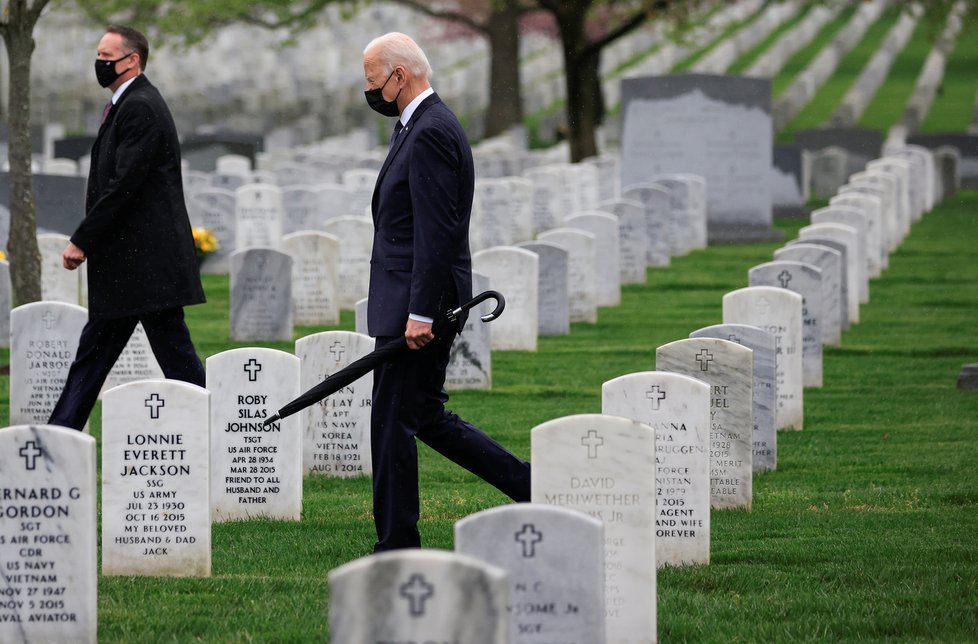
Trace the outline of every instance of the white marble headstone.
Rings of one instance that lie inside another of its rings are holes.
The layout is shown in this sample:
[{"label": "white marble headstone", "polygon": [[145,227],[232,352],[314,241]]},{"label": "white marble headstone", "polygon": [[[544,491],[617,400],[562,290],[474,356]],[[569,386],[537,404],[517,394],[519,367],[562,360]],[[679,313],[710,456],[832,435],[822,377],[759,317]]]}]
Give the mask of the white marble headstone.
[{"label": "white marble headstone", "polygon": [[[471,389],[490,389],[492,382],[492,364],[491,343],[496,321],[483,323],[480,317],[492,311],[493,307],[491,300],[479,305],[469,311],[464,326],[453,342],[446,374],[445,388],[450,390]],[[480,293],[490,288],[488,276],[478,272],[472,272],[473,293]]]},{"label": "white marble headstone", "polygon": [[97,640],[97,521],[96,442],[94,438],[71,429],[45,425],[21,425],[0,429],[0,536],[0,581],[0,641],[12,643],[49,642],[72,642],[94,644]]},{"label": "white marble headstone", "polygon": [[822,239],[828,239],[846,246],[848,311],[850,322],[856,324],[859,320],[859,305],[868,301],[868,274],[865,267],[865,259],[859,256],[858,250],[857,231],[849,226],[838,224],[813,224],[800,229],[797,241],[815,243]]},{"label": "white marble headstone", "polygon": [[752,466],[755,473],[775,470],[777,465],[777,438],[776,415],[777,397],[775,355],[775,337],[769,332],[755,326],[736,324],[721,324],[698,329],[690,334],[690,338],[717,338],[738,343],[753,351],[753,382],[752,391],[753,441]]},{"label": "white marble headstone", "polygon": [[101,390],[100,395],[112,388],[126,383],[149,379],[163,379],[164,375],[151,346],[142,323],[137,324],[128,342],[112,368]]},{"label": "white marble headstone", "polygon": [[703,381],[676,373],[651,371],[630,374],[605,382],[602,386],[602,413],[621,416],[647,424],[656,431],[656,562],[659,567],[666,565],[708,564],[710,560],[710,386]]},{"label": "white marble headstone", "polygon": [[334,236],[340,241],[338,294],[340,309],[353,310],[357,301],[367,296],[369,287],[370,263],[374,232],[371,220],[361,216],[343,216],[329,219],[323,226],[323,231]]},{"label": "white marble headstone", "polygon": [[276,186],[265,184],[247,184],[235,189],[235,250],[251,248],[278,248],[282,233],[283,206],[281,189]]},{"label": "white marble headstone", "polygon": [[637,201],[642,204],[645,210],[646,262],[647,266],[666,267],[670,265],[674,233],[673,228],[671,192],[660,184],[645,181],[624,185],[622,194],[624,198]]},{"label": "white marble headstone", "polygon": [[0,260],[0,347],[9,347],[10,343],[10,313],[12,305],[12,291],[9,273],[9,263],[4,260]]},{"label": "white marble headstone", "polygon": [[842,261],[841,252],[823,245],[799,243],[789,245],[774,251],[775,261],[796,261],[816,266],[821,271],[822,285],[822,345],[838,346],[841,342],[841,331],[848,327],[847,300],[843,296],[845,283],[841,281]]},{"label": "white marble headstone", "polygon": [[805,387],[822,387],[823,377],[822,327],[825,323],[824,314],[822,273],[815,265],[793,261],[777,260],[752,267],[748,275],[750,286],[768,286],[785,288],[801,295],[803,299],[803,383]]},{"label": "white marble headstone", "polygon": [[[885,265],[886,248],[882,233],[882,204],[880,198],[867,194],[843,193],[830,198],[830,207],[844,207],[855,210],[863,217],[866,230],[867,258],[867,265],[870,279],[879,278]],[[846,221],[856,221],[844,213],[841,217],[835,217],[825,220],[850,225]],[[813,223],[819,223],[814,219],[815,211],[812,218]]]},{"label": "white marble headstone", "polygon": [[500,179],[477,179],[475,182],[471,217],[469,229],[470,250],[474,252],[498,246],[509,246],[513,244],[513,231],[514,227],[512,202],[508,185]]},{"label": "white marble headstone", "polygon": [[235,193],[223,188],[209,187],[197,191],[186,199],[188,211],[192,225],[207,228],[215,237],[218,244],[217,250],[206,257],[199,269],[205,274],[220,274],[229,272],[229,256],[235,249],[236,238]]},{"label": "white marble headstone", "polygon": [[605,600],[606,642],[650,643],[656,641],[655,482],[655,432],[651,427],[627,418],[597,414],[583,414],[554,419],[531,429],[531,458],[533,465],[531,496],[532,502],[567,507],[581,511],[605,522]]},{"label": "white marble headstone", "polygon": [[305,230],[284,236],[281,241],[281,250],[292,257],[292,290],[293,322],[297,325],[330,325],[339,323],[338,289],[339,273],[339,241],[336,237],[321,232]]},{"label": "white marble headstone", "polygon": [[56,233],[42,233],[37,235],[37,242],[41,257],[41,290],[42,300],[79,304],[81,270],[66,270],[63,265],[63,253],[70,240],[69,236]]},{"label": "white marble headstone", "polygon": [[318,231],[326,218],[322,214],[319,208],[319,195],[312,185],[291,185],[282,188],[283,217],[282,222],[282,232],[283,236],[302,231]]},{"label": "white marble headstone", "polygon": [[595,293],[597,306],[618,306],[621,301],[621,273],[619,227],[617,216],[610,213],[595,211],[578,211],[565,218],[565,226],[569,228],[578,228],[595,235],[595,252],[597,261],[595,279]]},{"label": "white marble headstone", "polygon": [[209,444],[210,392],[198,386],[174,380],[150,380],[126,384],[107,391],[103,397],[102,444],[102,575],[191,576],[211,576],[211,538]]},{"label": "white marble headstone", "polygon": [[[306,473],[345,477],[371,475],[370,420],[373,376],[371,372],[316,404],[299,413],[304,438],[302,451],[303,469]],[[295,354],[301,361],[300,390],[304,392],[374,349],[374,340],[365,334],[343,331],[327,331],[299,338],[295,344]]]},{"label": "white marble headstone", "polygon": [[558,244],[568,250],[568,293],[570,322],[582,322],[595,323],[597,319],[596,284],[595,278],[597,258],[595,250],[596,240],[594,235],[577,229],[567,228],[556,228],[539,234],[536,240]]},{"label": "white marble headstone", "polygon": [[353,561],[329,572],[330,605],[329,610],[330,640],[335,644],[361,644],[367,642],[438,642],[453,642],[469,644],[505,644],[509,642],[509,627],[507,609],[508,581],[504,571],[481,561],[457,553],[424,549],[409,549],[376,554]]},{"label": "white marble headstone", "polygon": [[251,248],[235,251],[230,257],[230,334],[233,341],[253,341],[292,340],[293,322],[291,289],[293,260],[287,253],[269,248]]},{"label": "white marble headstone", "polygon": [[295,414],[266,426],[263,421],[300,394],[300,359],[290,353],[268,348],[247,347],[225,351],[209,357],[206,362],[207,386],[211,393],[211,517],[214,522],[259,517],[294,521],[300,518],[302,499],[302,435],[299,415]]},{"label": "white marble headstone", "polygon": [[520,503],[489,509],[464,518],[455,524],[455,551],[506,570],[509,581],[509,610],[510,642],[530,644],[560,641],[603,642],[604,638],[604,530],[601,522],[580,512],[556,506]]},{"label": "white marble headstone", "polygon": [[789,290],[778,287],[759,286],[743,288],[724,294],[722,303],[724,324],[742,324],[760,327],[774,335],[776,343],[776,369],[778,401],[776,419],[778,429],[802,430],[804,423],[802,344],[802,296]]},{"label": "white marble headstone", "polygon": [[491,349],[498,350],[536,351],[537,347],[539,304],[539,257],[529,250],[512,246],[496,246],[475,252],[472,256],[472,269],[487,276],[491,288],[503,294],[506,300],[504,314],[492,322]]},{"label": "white marble headstone", "polygon": [[750,509],[752,504],[753,402],[753,356],[751,350],[731,341],[713,338],[690,338],[669,343],[656,348],[656,370],[677,373],[702,380],[710,386],[710,488],[711,506],[718,509],[731,508]]},{"label": "white marble headstone", "polygon": [[645,232],[645,213],[644,206],[638,201],[631,199],[611,199],[597,204],[596,208],[617,215],[619,224],[620,276],[621,284],[646,284],[646,260],[648,241]]},{"label": "white marble headstone", "polygon": [[521,243],[519,247],[529,250],[537,254],[539,283],[538,290],[538,335],[545,336],[567,335],[570,331],[570,317],[568,295],[568,251],[558,244],[542,241]]},{"label": "white marble headstone", "polygon": [[77,349],[81,332],[88,319],[87,310],[77,305],[55,302],[36,302],[14,308],[10,315],[11,336],[10,349],[10,421],[12,425],[27,424],[46,424],[60,396]]}]

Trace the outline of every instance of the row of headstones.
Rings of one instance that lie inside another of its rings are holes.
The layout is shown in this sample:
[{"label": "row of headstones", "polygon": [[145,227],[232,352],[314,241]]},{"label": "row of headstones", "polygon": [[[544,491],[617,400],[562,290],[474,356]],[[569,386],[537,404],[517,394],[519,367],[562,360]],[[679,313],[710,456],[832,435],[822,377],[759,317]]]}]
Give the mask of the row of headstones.
[{"label": "row of headstones", "polygon": [[807,105],[822,85],[830,78],[845,55],[857,45],[871,25],[879,18],[888,4],[889,0],[870,0],[859,5],[849,22],[839,32],[829,44],[825,46],[772,105],[772,118],[775,131],[780,131]]},{"label": "row of headstones", "polygon": [[[331,573],[334,602],[330,615],[335,634],[375,632],[405,636],[446,637],[476,620],[496,618],[492,631],[539,632],[551,637],[569,624],[601,634],[601,610],[577,623],[584,606],[601,606],[609,642],[638,633],[655,633],[655,568],[658,563],[709,563],[709,507],[750,507],[751,472],[776,467],[776,433],[768,439],[757,428],[773,419],[776,427],[801,429],[801,369],[791,368],[802,363],[803,297],[784,288],[752,286],[724,296],[724,321],[740,327],[705,329],[692,334],[699,337],[665,345],[656,351],[656,372],[627,375],[603,386],[603,414],[558,419],[533,430],[534,501],[578,509],[604,521],[604,548],[595,547],[594,530],[590,548],[571,542],[568,535],[587,531],[548,528],[546,510],[525,505],[516,516],[503,510],[487,524],[470,517],[475,535],[467,542],[464,522],[459,525],[457,548],[502,567],[511,577],[495,575],[496,603],[459,611],[452,592],[435,593],[435,588],[453,589],[460,559],[449,554],[420,552],[372,557]],[[161,496],[122,498],[138,521],[146,521],[141,503],[172,504],[157,514],[175,522],[158,524],[163,535],[173,526],[174,546],[143,524],[144,540],[120,535],[114,545],[142,545],[141,556],[163,556],[193,543],[174,516],[179,492],[160,483],[147,487]],[[120,476],[189,475],[190,470],[169,461],[185,457],[184,440],[168,428],[152,439],[153,449],[128,449],[129,460],[143,456],[168,462],[122,465]],[[166,398],[148,389],[168,385],[184,390],[197,388],[179,383],[136,383],[115,390],[130,396],[128,423],[133,424],[132,414],[149,414],[150,420],[140,419],[140,439],[129,433],[123,443],[143,447],[151,443],[145,426],[166,407]],[[25,548],[34,533],[14,536],[26,569],[64,570],[69,560],[94,570],[94,555],[42,561],[40,549]],[[575,561],[596,561],[598,574],[579,584],[571,579],[565,551],[556,572],[544,563],[543,544],[570,548]],[[21,432],[25,440],[2,452],[22,461],[25,471],[51,447],[36,440],[42,434],[37,429]],[[240,383],[231,398],[238,401],[236,418],[260,416],[267,403]],[[25,505],[12,511],[15,517],[69,516],[68,505]],[[246,500],[254,493],[245,480],[262,472],[248,469],[227,474],[222,485],[242,484]],[[34,621],[52,625],[87,614],[52,602],[60,612]],[[365,594],[392,607],[380,626]],[[85,543],[84,538],[64,538],[63,520],[58,534],[42,537],[46,543]],[[745,346],[747,332],[764,339],[767,352]],[[238,462],[240,467],[273,467],[257,458]],[[247,437],[239,449],[260,444],[266,435]],[[112,424],[113,405],[108,397],[105,423]],[[251,459],[250,451],[230,453],[229,458]],[[579,588],[589,596],[563,595],[563,591]],[[859,243],[841,244],[850,257]],[[12,611],[26,612],[15,598],[9,605]],[[62,486],[77,498],[82,486]],[[186,405],[173,401],[169,409],[178,412]],[[537,609],[552,603],[568,610]],[[468,576],[464,587],[481,587]],[[45,533],[39,521],[28,530]],[[20,499],[33,496],[25,484]],[[384,573],[382,586],[369,582]],[[908,204],[919,203],[904,189]],[[28,585],[27,574],[14,580]],[[593,599],[604,588],[603,602]],[[389,583],[396,572],[399,583]]]}]

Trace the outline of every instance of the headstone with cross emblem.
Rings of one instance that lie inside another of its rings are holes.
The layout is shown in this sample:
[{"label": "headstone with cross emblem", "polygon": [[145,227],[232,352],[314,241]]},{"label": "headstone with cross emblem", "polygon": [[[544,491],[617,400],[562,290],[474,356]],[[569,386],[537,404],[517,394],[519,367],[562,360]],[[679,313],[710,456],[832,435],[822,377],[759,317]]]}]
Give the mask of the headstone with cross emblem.
[{"label": "headstone with cross emblem", "polygon": [[336,237],[320,232],[307,230],[283,236],[281,243],[281,249],[292,257],[292,286],[293,320],[295,325],[322,325],[339,323],[339,241]]},{"label": "headstone with cross emblem", "polygon": [[323,226],[323,231],[336,237],[340,241],[339,254],[339,274],[338,291],[339,307],[344,310],[353,310],[357,301],[368,296],[370,265],[374,230],[371,220],[362,216],[342,216],[329,219]]},{"label": "headstone with cross emblem", "polygon": [[698,329],[690,334],[690,338],[715,338],[732,341],[751,349],[753,353],[753,375],[752,398],[753,438],[752,466],[755,473],[775,470],[777,462],[777,432],[775,415],[777,402],[775,355],[775,337],[769,332],[754,326],[738,324],[721,324]]},{"label": "headstone with cross emblem", "polygon": [[291,285],[293,260],[287,253],[268,248],[253,248],[234,252],[231,256],[230,291],[230,338],[236,341],[253,341],[292,340],[293,326]]},{"label": "headstone with cross emblem", "polygon": [[[370,444],[370,422],[373,376],[371,372],[324,399],[298,413],[303,435],[303,471],[307,473],[346,477],[370,475],[372,471]],[[327,331],[298,338],[295,344],[295,354],[301,361],[300,391],[306,391],[357,359],[372,351],[374,347],[373,339],[363,334],[345,331]]]},{"label": "headstone with cross emblem", "polygon": [[[446,373],[445,387],[449,390],[480,389],[490,389],[492,384],[492,359],[491,342],[496,322],[484,323],[480,320],[480,316],[491,312],[493,304],[491,299],[470,310],[460,334],[455,337],[450,354],[449,363]],[[489,276],[473,270],[472,275],[473,293],[480,293],[490,288]]]},{"label": "headstone with cross emblem", "polygon": [[211,576],[209,408],[211,396],[207,389],[175,380],[145,380],[115,387],[103,395],[102,450],[102,575],[192,576]]},{"label": "headstone with cross emblem", "polygon": [[97,641],[97,521],[96,442],[94,438],[71,429],[44,425],[21,425],[0,429],[0,496],[4,499],[0,516],[0,580],[0,642],[85,642],[93,644]]},{"label": "headstone with cross emblem", "polygon": [[247,184],[235,189],[235,250],[239,251],[250,248],[278,248],[282,234],[282,221],[284,214],[281,189],[276,186],[267,184]]},{"label": "headstone with cross emblem", "polygon": [[0,260],[0,347],[9,347],[10,343],[10,315],[12,300],[12,293],[9,269],[9,263],[4,260]]},{"label": "headstone with cross emblem", "polygon": [[644,180],[638,182],[624,185],[622,194],[624,198],[637,201],[643,205],[645,216],[644,230],[646,251],[645,266],[669,267],[671,261],[672,239],[674,235],[670,191],[660,184]]},{"label": "headstone with cross emblem", "polygon": [[331,641],[337,644],[359,644],[365,642],[455,642],[469,644],[504,644],[510,641],[507,609],[508,581],[504,570],[465,555],[445,551],[422,549],[409,549],[382,553],[358,559],[331,571],[328,576],[330,595],[329,617]]},{"label": "headstone with cross emblem", "polygon": [[601,522],[578,511],[549,505],[520,503],[497,507],[468,516],[455,524],[455,551],[481,560],[505,570],[509,579],[509,598],[508,608],[511,643],[541,644],[559,641],[604,642],[604,547],[603,526]]},{"label": "headstone with cross emblem", "polygon": [[737,508],[750,509],[752,504],[753,400],[753,357],[750,349],[731,341],[712,338],[693,338],[671,342],[656,349],[656,369],[697,378],[709,385],[710,441],[710,489],[711,507],[717,509]]},{"label": "headstone with cross emblem", "polygon": [[531,457],[534,469],[531,484],[531,502],[576,509],[605,522],[605,602],[606,642],[648,643],[656,641],[655,480],[655,431],[649,426],[627,418],[597,414],[581,414],[554,419],[531,429]]},{"label": "headstone with cross emblem", "polygon": [[739,289],[725,294],[722,301],[723,324],[742,324],[760,327],[775,336],[777,400],[776,423],[778,429],[802,430],[804,423],[802,345],[802,296],[789,290],[778,287],[759,286]]},{"label": "headstone with cross emblem", "polygon": [[822,327],[825,323],[824,316],[822,277],[821,270],[811,264],[785,260],[777,260],[752,267],[748,272],[749,286],[767,286],[784,288],[797,293],[803,297],[803,332],[802,337],[803,387],[822,387],[823,373]]},{"label": "headstone with cross emblem", "polygon": [[568,249],[568,296],[570,321],[593,323],[597,322],[596,277],[597,254],[595,249],[596,240],[593,234],[577,229],[564,227],[541,232],[537,237],[537,241],[554,243]]},{"label": "headstone with cross emblem", "polygon": [[302,496],[302,440],[300,416],[296,414],[266,426],[264,420],[300,393],[300,359],[293,355],[276,349],[249,347],[225,351],[209,357],[206,362],[207,386],[211,393],[210,422],[211,440],[211,516],[214,522],[259,517],[287,520],[300,519]]},{"label": "headstone with cross emblem", "polygon": [[10,420],[12,425],[46,423],[61,393],[77,348],[81,331],[89,318],[86,309],[76,305],[57,302],[36,302],[14,308],[10,314],[11,339],[10,346]]},{"label": "headstone with cross emblem", "polygon": [[539,257],[529,250],[512,246],[497,246],[475,252],[472,256],[472,269],[489,277],[490,288],[505,294],[507,312],[497,320],[492,322],[491,349],[498,350],[536,351],[538,334],[539,294]]},{"label": "headstone with cross emblem", "polygon": [[602,412],[632,419],[649,425],[656,431],[656,532],[655,545],[657,565],[709,564],[710,559],[710,387],[704,381],[679,374],[660,371],[650,371],[624,375],[604,383],[602,387]]},{"label": "headstone with cross emblem", "polygon": [[813,265],[821,271],[823,312],[822,337],[823,345],[840,346],[842,331],[848,328],[847,302],[844,296],[844,283],[841,278],[842,256],[839,251],[819,244],[806,244],[800,243],[787,245],[774,251],[774,260],[779,261],[795,261]]}]

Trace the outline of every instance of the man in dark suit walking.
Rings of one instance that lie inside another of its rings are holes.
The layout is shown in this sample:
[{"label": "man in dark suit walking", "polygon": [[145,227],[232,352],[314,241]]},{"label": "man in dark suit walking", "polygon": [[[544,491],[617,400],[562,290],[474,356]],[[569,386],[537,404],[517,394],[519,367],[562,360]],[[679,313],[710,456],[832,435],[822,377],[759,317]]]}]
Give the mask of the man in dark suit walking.
[{"label": "man in dark suit walking", "polygon": [[435,337],[431,323],[436,316],[471,298],[471,263],[468,239],[474,180],[472,152],[457,118],[434,93],[428,81],[431,70],[425,54],[409,36],[391,32],[372,41],[364,51],[365,94],[369,105],[381,114],[398,118],[388,155],[380,171],[373,195],[372,210],[375,228],[368,299],[368,329],[379,347],[403,336],[410,350],[406,358],[375,369],[371,429],[375,521],[378,538],[374,552],[420,546],[418,475],[416,437],[446,457],[490,483],[516,501],[530,500],[530,467],[485,434],[443,407],[448,398],[444,385],[452,342],[463,324]]},{"label": "man in dark suit walking", "polygon": [[103,112],[102,123],[92,149],[85,216],[62,255],[64,268],[74,270],[88,259],[89,319],[81,334],[78,350],[60,397],[48,423],[82,430],[94,405],[100,389],[139,321],[166,377],[205,386],[205,374],[184,321],[183,306],[205,302],[183,191],[179,143],[173,119],[162,96],[143,74],[150,50],[145,36],[132,28],[111,26],[99,42],[95,70],[98,83],[114,92]]}]

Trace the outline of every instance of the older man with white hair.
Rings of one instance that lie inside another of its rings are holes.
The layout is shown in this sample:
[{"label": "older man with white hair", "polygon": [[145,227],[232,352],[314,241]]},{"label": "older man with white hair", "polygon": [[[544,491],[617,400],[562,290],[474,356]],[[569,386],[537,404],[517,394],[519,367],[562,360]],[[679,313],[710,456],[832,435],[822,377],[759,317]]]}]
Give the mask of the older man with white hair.
[{"label": "older man with white hair", "polygon": [[530,500],[530,466],[474,426],[444,408],[449,397],[443,388],[452,344],[465,319],[446,333],[433,334],[433,318],[471,298],[471,264],[468,237],[475,171],[470,147],[459,121],[429,85],[430,65],[422,49],[408,36],[394,32],[375,38],[364,50],[365,97],[371,108],[386,116],[397,118],[388,155],[379,173],[371,204],[375,228],[368,303],[368,330],[378,348],[403,336],[410,350],[404,359],[382,365],[374,373],[371,431],[375,522],[378,538],[374,552],[420,546],[417,448],[415,437],[517,501]]}]

